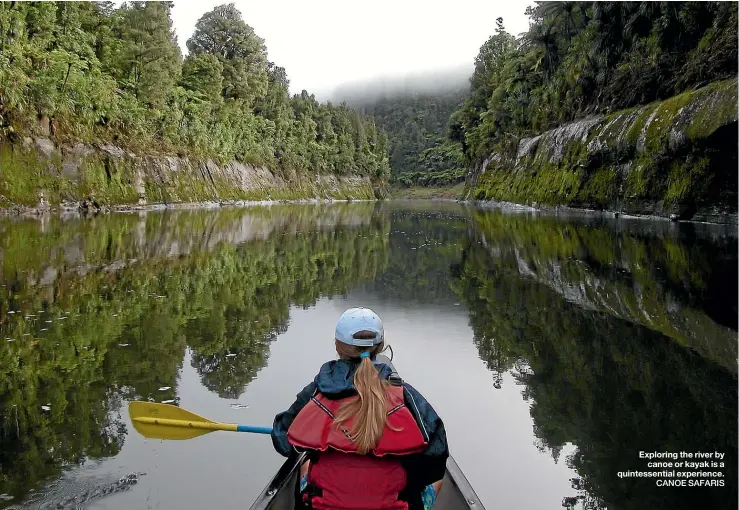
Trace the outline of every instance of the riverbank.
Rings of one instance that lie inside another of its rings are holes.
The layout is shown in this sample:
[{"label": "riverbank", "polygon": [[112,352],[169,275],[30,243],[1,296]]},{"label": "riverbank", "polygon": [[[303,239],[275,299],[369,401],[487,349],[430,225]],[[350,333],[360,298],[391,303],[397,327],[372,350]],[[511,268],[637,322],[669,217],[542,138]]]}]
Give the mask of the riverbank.
[{"label": "riverbank", "polygon": [[461,198],[465,187],[464,183],[460,183],[453,186],[429,187],[416,186],[408,187],[391,187],[387,198],[394,199],[433,199],[437,198],[452,199],[457,199]]},{"label": "riverbank", "polygon": [[465,199],[516,203],[537,208],[557,209],[564,207],[638,216],[657,217],[704,222],[736,224],[737,214],[737,78],[713,83],[697,90],[692,90],[666,100],[606,115],[597,115],[566,124],[536,136],[519,140],[514,153],[491,153],[480,167],[471,171],[464,192]]},{"label": "riverbank", "polygon": [[677,222],[684,223],[734,226],[739,225],[739,215],[736,213],[718,214],[714,216],[697,214],[689,219],[682,219],[675,215],[670,216],[651,214],[631,214],[620,211],[564,206],[566,205],[549,206],[538,204],[531,205],[504,201],[472,200],[459,200],[461,202],[485,209],[497,209],[507,211],[540,212],[553,215],[578,216],[631,219],[666,222]]},{"label": "riverbank", "polygon": [[16,143],[0,142],[0,208],[7,212],[36,214],[51,211],[66,211],[99,212],[144,207],[151,208],[185,206],[207,207],[216,204],[233,204],[264,201],[327,200],[370,200],[384,196],[382,187],[365,176],[277,170],[235,161],[223,164],[209,159],[201,160],[185,157],[137,154],[111,144],[89,144],[58,145],[48,138],[25,137]]},{"label": "riverbank", "polygon": [[0,216],[32,216],[55,215],[69,217],[113,213],[130,213],[169,210],[206,210],[210,209],[267,206],[286,204],[322,204],[368,202],[374,202],[376,199],[336,199],[310,198],[308,199],[243,200],[228,200],[213,202],[156,203],[141,205],[117,205],[94,207],[78,202],[66,202],[57,206],[36,207],[16,206],[9,208],[0,208]]}]

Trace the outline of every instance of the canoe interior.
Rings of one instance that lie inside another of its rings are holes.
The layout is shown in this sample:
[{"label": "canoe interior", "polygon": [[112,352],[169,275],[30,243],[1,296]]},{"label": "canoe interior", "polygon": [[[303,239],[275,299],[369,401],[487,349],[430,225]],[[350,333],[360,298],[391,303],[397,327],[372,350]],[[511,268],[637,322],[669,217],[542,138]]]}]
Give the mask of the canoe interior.
[{"label": "canoe interior", "polygon": [[[433,510],[464,510],[473,509],[477,510],[483,508],[481,504],[471,504],[467,502],[447,470],[444,481]],[[297,475],[294,471],[283,488],[266,508],[272,510],[294,510],[295,506],[294,493],[297,480]]]}]

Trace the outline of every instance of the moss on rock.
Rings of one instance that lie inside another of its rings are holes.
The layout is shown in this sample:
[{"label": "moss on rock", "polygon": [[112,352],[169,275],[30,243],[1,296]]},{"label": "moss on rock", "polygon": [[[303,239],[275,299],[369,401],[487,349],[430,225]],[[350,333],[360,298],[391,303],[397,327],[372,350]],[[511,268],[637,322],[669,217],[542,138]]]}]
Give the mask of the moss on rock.
[{"label": "moss on rock", "polygon": [[[682,215],[701,217],[701,209],[719,209],[729,213],[730,221],[736,221],[737,182],[736,177],[737,143],[727,143],[737,126],[737,78],[713,83],[698,90],[691,90],[666,100],[602,116],[588,118],[561,126],[537,137],[520,140],[517,157],[490,156],[482,169],[473,172],[468,179],[464,197],[480,200],[510,201],[529,204],[558,205],[616,210],[638,214]],[[728,129],[732,131],[718,135]]]},{"label": "moss on rock", "polygon": [[297,172],[289,172],[289,180],[265,168],[234,162],[219,165],[211,161],[196,161],[185,158],[138,156],[112,146],[93,148],[79,144],[73,147],[57,147],[48,139],[27,139],[22,143],[0,142],[0,207],[7,208],[15,206],[35,207],[44,202],[53,206],[67,202],[88,202],[94,206],[100,207],[146,203],[155,204],[244,200],[349,199],[374,199],[375,193],[369,178],[351,176],[339,177],[332,175],[318,176]]}]

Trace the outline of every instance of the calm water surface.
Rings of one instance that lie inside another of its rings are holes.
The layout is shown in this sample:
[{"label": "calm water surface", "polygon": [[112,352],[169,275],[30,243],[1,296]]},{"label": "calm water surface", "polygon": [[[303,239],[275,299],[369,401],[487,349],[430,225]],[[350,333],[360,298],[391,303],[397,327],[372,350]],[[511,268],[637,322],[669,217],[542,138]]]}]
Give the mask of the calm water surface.
[{"label": "calm water surface", "polygon": [[[221,432],[183,442],[146,440],[134,431],[126,413],[128,400],[170,401],[213,420],[270,426],[274,415],[288,407],[324,361],[334,358],[332,327],[347,306],[368,305],[382,315],[400,373],[426,396],[445,421],[451,451],[488,509],[639,508],[737,508],[737,239],[732,228],[576,216],[564,217],[476,209],[446,202],[390,202],[122,214],[88,219],[0,219],[0,508],[90,508],[116,510],[138,508],[247,508],[282,463],[267,436]],[[638,451],[717,451],[726,453],[725,488],[657,488],[652,479],[618,479],[617,472],[644,468]],[[129,474],[137,484],[118,481]]]}]

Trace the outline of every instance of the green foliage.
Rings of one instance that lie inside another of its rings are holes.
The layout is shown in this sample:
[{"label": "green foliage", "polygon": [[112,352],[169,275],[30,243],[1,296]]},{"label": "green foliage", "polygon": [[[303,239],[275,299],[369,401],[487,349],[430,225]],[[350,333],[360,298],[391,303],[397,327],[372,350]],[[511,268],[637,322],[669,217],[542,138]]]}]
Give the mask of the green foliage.
[{"label": "green foliage", "polygon": [[220,61],[215,55],[208,53],[201,53],[197,54],[189,54],[183,63],[182,74],[182,86],[194,92],[201,94],[203,99],[211,103],[218,103],[221,96],[223,84],[223,66]]},{"label": "green foliage", "polygon": [[231,4],[218,6],[200,18],[196,25],[194,34],[187,42],[188,50],[193,54],[205,53],[216,56],[223,65],[223,94],[225,98],[241,99],[249,106],[255,98],[265,95],[268,82],[266,50],[263,39],[257,36],[252,28],[244,22],[239,11]]},{"label": "green foliage", "polygon": [[377,126],[389,135],[389,142],[383,141],[388,146],[392,180],[403,186],[452,184],[464,179],[463,162],[458,144],[444,140],[450,114],[461,104],[464,94],[463,90],[451,90],[434,94],[430,93],[401,95],[382,98],[362,107],[363,112],[374,117]]},{"label": "green foliage", "polygon": [[[736,207],[736,151],[731,150],[736,134],[737,80],[730,79],[717,81],[696,90],[691,90],[665,100],[609,114],[593,121],[586,119],[521,142],[516,157],[498,154],[489,160],[484,172],[479,172],[469,185],[468,194],[481,199],[605,209],[641,214],[677,214],[686,218],[711,214],[711,209],[730,211]],[[567,134],[569,128],[587,128],[581,138]]]},{"label": "green foliage", "polygon": [[460,109],[453,114],[449,132],[450,139],[461,144],[468,164],[478,166],[494,151],[510,154],[520,137],[538,133],[565,122],[593,113],[606,113],[670,97],[690,88],[737,75],[737,4],[724,2],[538,2],[536,6],[527,10],[531,20],[530,29],[517,40],[504,31],[500,18],[495,33],[479,50],[469,96]]},{"label": "green foliage", "polygon": [[118,42],[111,67],[114,71],[113,75],[124,90],[130,90],[140,103],[158,110],[162,108],[173,86],[179,78],[181,66],[181,56],[172,27],[170,16],[171,2],[141,2],[137,1],[124,3],[114,19],[113,33]]},{"label": "green foliage", "polygon": [[172,25],[171,2],[135,2],[126,2],[116,9],[111,2],[0,2],[0,135],[22,134],[53,137],[58,142],[112,142],[141,154],[165,153],[265,165],[285,172],[306,171],[366,175],[383,182],[389,172],[386,137],[372,119],[343,106],[320,104],[305,92],[290,99],[286,71],[267,61],[265,44],[243,20],[233,4],[218,6],[200,19],[188,44],[189,54],[183,62]]},{"label": "green foliage", "polygon": [[444,140],[439,143],[422,151],[417,158],[417,170],[402,172],[395,178],[395,182],[407,187],[416,184],[422,186],[435,186],[452,185],[464,182],[467,173],[464,167],[463,156],[460,145]]},{"label": "green foliage", "polygon": [[453,186],[446,185],[442,186],[430,186],[393,187],[389,192],[389,197],[395,199],[462,199],[464,192],[464,183],[460,183]]}]

